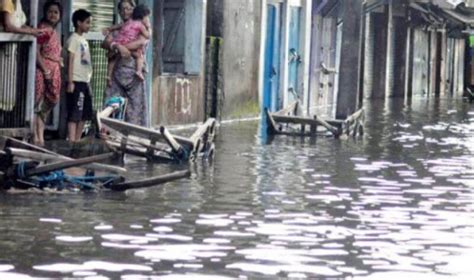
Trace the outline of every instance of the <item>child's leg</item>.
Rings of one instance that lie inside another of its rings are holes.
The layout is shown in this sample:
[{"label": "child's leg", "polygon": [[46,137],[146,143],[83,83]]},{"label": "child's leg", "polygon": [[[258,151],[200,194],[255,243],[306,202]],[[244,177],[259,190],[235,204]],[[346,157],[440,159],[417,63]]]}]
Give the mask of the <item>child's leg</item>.
[{"label": "child's leg", "polygon": [[70,143],[72,143],[76,142],[76,137],[77,123],[75,122],[68,122],[68,139]]},{"label": "child's leg", "polygon": [[145,79],[143,75],[144,61],[143,51],[134,51],[133,53],[132,51],[132,56],[135,58],[136,62],[136,75],[137,75],[139,79],[143,80]]},{"label": "child's leg", "polygon": [[83,121],[81,121],[77,123],[75,135],[76,139],[75,141],[77,142],[80,141],[85,124],[85,122]]},{"label": "child's leg", "polygon": [[45,125],[43,119],[37,114],[34,115],[35,131],[34,129],[35,144],[40,146],[44,146],[45,143],[44,138],[44,133]]}]

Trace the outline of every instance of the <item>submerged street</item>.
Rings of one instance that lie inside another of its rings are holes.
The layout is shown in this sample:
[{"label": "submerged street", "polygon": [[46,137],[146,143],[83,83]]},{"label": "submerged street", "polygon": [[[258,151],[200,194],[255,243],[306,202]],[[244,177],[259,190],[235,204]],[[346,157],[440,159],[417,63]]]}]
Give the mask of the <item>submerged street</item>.
[{"label": "submerged street", "polygon": [[[280,136],[268,139],[258,121],[224,124],[219,128],[216,143],[216,155],[213,163],[197,163],[190,166],[192,177],[154,188],[123,193],[63,194],[32,193],[22,194],[0,193],[0,279],[27,279],[31,277],[110,279],[187,279],[237,278],[283,278],[416,279],[473,279],[474,231],[474,105],[455,99],[418,99],[405,104],[403,100],[391,99],[366,105],[365,135],[359,139],[307,138]],[[139,177],[162,173],[181,166],[149,165],[144,161],[128,157],[127,166]]]}]

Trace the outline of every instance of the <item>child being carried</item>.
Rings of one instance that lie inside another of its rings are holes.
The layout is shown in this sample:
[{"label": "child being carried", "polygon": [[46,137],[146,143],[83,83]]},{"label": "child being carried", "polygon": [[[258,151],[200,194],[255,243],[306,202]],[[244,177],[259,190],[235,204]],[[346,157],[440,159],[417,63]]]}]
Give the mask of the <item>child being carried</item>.
[{"label": "child being carried", "polygon": [[[105,35],[118,30],[118,34],[113,39],[111,45],[112,49],[116,44],[125,45],[143,38],[149,40],[151,35],[149,15],[150,15],[150,9],[145,5],[137,5],[133,11],[132,18],[126,22],[118,25],[113,26],[104,30]],[[132,56],[136,59],[136,76],[141,80],[145,80],[143,75],[145,46],[131,52]],[[109,57],[107,73],[107,80],[108,86],[111,86],[112,73],[116,63],[119,58],[115,53],[111,53]]]}]

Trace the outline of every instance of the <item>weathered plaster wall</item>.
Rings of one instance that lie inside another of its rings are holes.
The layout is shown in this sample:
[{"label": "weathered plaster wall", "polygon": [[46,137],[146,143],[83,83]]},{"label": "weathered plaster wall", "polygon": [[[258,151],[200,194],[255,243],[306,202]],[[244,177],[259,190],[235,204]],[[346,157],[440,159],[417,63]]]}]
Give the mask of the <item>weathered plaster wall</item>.
[{"label": "weathered plaster wall", "polygon": [[223,0],[223,17],[224,21],[223,28],[223,59],[222,63],[223,67],[224,90],[223,119],[228,119],[245,117],[258,115],[259,111],[258,102],[258,82],[260,39],[261,30],[260,25],[261,4],[259,0]]}]

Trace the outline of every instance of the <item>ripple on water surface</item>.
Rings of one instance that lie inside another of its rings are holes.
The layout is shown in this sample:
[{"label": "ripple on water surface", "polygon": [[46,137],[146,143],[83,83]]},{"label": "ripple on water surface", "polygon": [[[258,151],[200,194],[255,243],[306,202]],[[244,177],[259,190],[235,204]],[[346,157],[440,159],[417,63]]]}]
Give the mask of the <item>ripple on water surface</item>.
[{"label": "ripple on water surface", "polygon": [[[343,140],[321,137],[314,139],[280,136],[270,139],[255,137],[258,128],[256,122],[220,126],[216,144],[217,152],[213,164],[197,162],[190,166],[194,174],[191,179],[168,184],[155,188],[127,193],[72,197],[44,196],[33,205],[30,200],[19,197],[12,202],[0,203],[2,225],[0,279],[21,279],[30,276],[125,279],[197,279],[274,278],[343,279],[473,279],[474,223],[474,110],[467,104],[444,101],[437,103],[427,100],[399,104],[394,101],[367,107],[366,133],[363,138]],[[132,160],[133,168],[142,173],[160,171],[163,166],[147,166],[146,161]],[[27,248],[21,254],[14,248]]]}]

